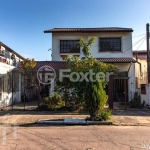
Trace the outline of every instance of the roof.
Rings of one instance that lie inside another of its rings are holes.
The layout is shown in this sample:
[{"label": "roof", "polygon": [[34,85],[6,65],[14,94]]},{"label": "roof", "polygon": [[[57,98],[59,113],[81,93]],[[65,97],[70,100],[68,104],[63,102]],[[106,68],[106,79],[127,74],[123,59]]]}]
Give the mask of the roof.
[{"label": "roof", "polygon": [[6,45],[4,43],[0,42],[0,46],[3,46],[4,47],[12,53],[13,53],[17,56],[23,60],[25,60],[25,58],[10,48]]},{"label": "roof", "polygon": [[[137,51],[133,51],[133,57],[137,58],[135,57],[137,57],[139,59],[147,61],[147,50],[139,50]],[[137,55],[138,56],[136,56],[136,55]]]},{"label": "roof", "polygon": [[140,54],[146,54],[147,52],[147,50],[136,50],[138,51],[133,51],[133,54],[137,53]]},{"label": "roof", "polygon": [[62,33],[71,32],[80,32],[84,33],[91,32],[133,32],[132,28],[127,28],[113,27],[103,27],[99,28],[55,28],[43,31],[45,32],[43,33],[58,33],[62,32],[60,33],[64,32]]},{"label": "roof", "polygon": [[[37,63],[33,70],[36,71],[41,67],[45,66],[49,66],[53,68],[54,69],[56,70],[54,71],[59,71],[59,69],[64,69],[66,68],[66,64],[68,64],[64,61],[37,61]],[[103,62],[107,62],[107,63],[111,62],[110,63],[114,62],[115,63],[119,62],[120,63],[124,62],[127,63],[136,62],[136,60],[132,58],[96,58],[99,60]]]},{"label": "roof", "polygon": [[137,61],[135,59],[131,58],[96,58],[100,61],[106,63],[131,63],[131,62],[135,63]]},{"label": "roof", "polygon": [[66,65],[66,62],[64,61],[37,61],[37,63],[33,70],[35,71],[39,71],[37,70],[41,68],[39,67],[48,66],[49,66],[53,68],[56,72],[57,75],[60,69],[65,69]]}]

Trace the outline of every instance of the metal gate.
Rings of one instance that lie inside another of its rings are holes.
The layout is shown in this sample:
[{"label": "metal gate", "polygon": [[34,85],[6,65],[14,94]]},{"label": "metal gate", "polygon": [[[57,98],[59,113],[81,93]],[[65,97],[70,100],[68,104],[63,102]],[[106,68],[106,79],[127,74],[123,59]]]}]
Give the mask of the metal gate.
[{"label": "metal gate", "polygon": [[111,109],[118,110],[126,110],[127,106],[128,98],[128,79],[130,78],[126,77],[116,77],[112,75],[111,77],[110,75],[110,78],[108,86],[108,90],[109,100],[108,99],[109,106]]},{"label": "metal gate", "polygon": [[28,80],[25,79],[24,76],[21,71],[17,68],[14,69],[6,74],[0,75],[0,110],[36,110],[39,104],[37,96],[37,90],[36,86],[32,85],[32,82]]},{"label": "metal gate", "polygon": [[113,81],[113,109],[124,109],[126,110],[128,98],[128,78],[124,77],[126,78],[122,78],[122,77],[120,78],[114,78]]}]

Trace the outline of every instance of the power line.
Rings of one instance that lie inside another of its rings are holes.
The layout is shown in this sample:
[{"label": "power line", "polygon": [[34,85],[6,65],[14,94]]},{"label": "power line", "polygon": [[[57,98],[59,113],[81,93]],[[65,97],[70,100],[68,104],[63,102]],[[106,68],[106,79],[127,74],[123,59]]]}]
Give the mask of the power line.
[{"label": "power line", "polygon": [[144,36],[143,38],[138,41],[126,50],[122,53],[124,53],[131,48],[137,44],[145,38],[147,37]]},{"label": "power line", "polygon": [[121,39],[123,40],[127,39],[131,39],[137,37],[144,35],[147,35],[145,34],[140,34],[142,35],[138,35],[130,38]]},{"label": "power line", "polygon": [[146,39],[146,37],[145,37],[137,49],[137,51]]},{"label": "power line", "polygon": [[[142,35],[133,36],[135,37],[125,38],[124,39],[122,38],[121,40],[132,39],[136,37],[139,37],[146,34],[140,34]],[[93,47],[99,47],[99,45],[94,45],[96,46],[90,46]],[[100,36],[99,38],[101,38]],[[144,35],[144,37],[145,37],[145,36]],[[113,37],[112,36],[112,38],[113,38]]]},{"label": "power line", "polygon": [[[127,49],[123,52],[122,51],[123,55],[126,51],[130,50],[130,49],[141,41],[144,42],[142,40],[146,38],[146,36],[142,37],[141,39],[137,41]],[[116,52],[115,54],[117,54],[121,52],[120,50],[120,52]],[[107,55],[105,56],[110,56],[111,54]]]}]

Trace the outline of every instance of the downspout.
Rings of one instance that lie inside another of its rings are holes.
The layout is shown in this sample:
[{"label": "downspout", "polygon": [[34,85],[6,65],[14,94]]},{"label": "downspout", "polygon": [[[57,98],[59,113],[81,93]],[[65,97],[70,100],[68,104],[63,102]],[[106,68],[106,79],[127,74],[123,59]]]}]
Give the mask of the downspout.
[{"label": "downspout", "polygon": [[[141,64],[142,63],[138,62],[138,54],[137,56],[138,52],[136,50],[136,63],[138,63],[140,68],[140,78],[142,75],[142,71]],[[140,83],[141,85],[141,82]]]},{"label": "downspout", "polygon": [[[132,99],[132,84],[134,83],[131,83],[131,88],[130,92],[131,96],[131,101]],[[132,65],[132,62],[131,62],[129,67],[128,70],[128,75],[130,70],[130,69]],[[128,99],[130,99],[129,95],[128,94]],[[131,78],[130,76],[129,78]],[[129,84],[129,81],[128,82]],[[129,93],[129,90],[128,91]]]},{"label": "downspout", "polygon": [[128,73],[129,73],[132,63],[131,61],[129,68],[128,69]]},{"label": "downspout", "polygon": [[140,68],[140,77],[142,75],[142,71],[141,64],[142,63],[138,62],[137,50],[136,53],[136,63],[138,63]]},{"label": "downspout", "polygon": [[[136,62],[134,63],[138,63],[140,68],[140,77],[142,75],[141,64],[142,63],[138,62],[137,51],[136,54]],[[130,70],[132,65],[132,63],[131,61],[129,68],[128,69],[128,74]],[[131,95],[131,100],[132,98],[132,93]],[[132,84],[134,83],[130,83]],[[133,86],[134,85],[132,85],[132,86]],[[132,87],[131,88],[132,90]]]}]

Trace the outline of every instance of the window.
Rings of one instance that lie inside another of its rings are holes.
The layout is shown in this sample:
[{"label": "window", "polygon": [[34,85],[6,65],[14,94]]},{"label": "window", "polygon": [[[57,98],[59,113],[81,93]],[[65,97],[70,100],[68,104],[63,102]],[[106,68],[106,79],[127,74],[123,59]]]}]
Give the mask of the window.
[{"label": "window", "polygon": [[106,51],[121,51],[121,38],[101,38],[99,39],[100,43],[100,51],[99,49],[100,52],[103,51],[101,52]]},{"label": "window", "polygon": [[78,41],[80,40],[61,40],[60,43],[60,53],[80,53],[80,46],[78,45]]}]

